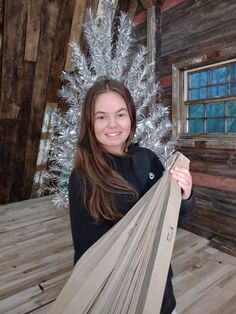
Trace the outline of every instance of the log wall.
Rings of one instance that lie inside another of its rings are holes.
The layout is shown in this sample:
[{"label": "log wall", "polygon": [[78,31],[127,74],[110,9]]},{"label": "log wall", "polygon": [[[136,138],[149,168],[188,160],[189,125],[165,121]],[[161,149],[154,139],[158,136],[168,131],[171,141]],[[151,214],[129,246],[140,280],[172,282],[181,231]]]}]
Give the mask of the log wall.
[{"label": "log wall", "polygon": [[[172,103],[172,64],[182,63],[186,60],[191,60],[192,67],[201,65],[214,63],[236,57],[236,2],[232,0],[223,1],[219,0],[175,0],[177,1],[165,0],[161,6],[161,47],[160,72],[161,84],[164,89],[164,103],[171,107]],[[191,215],[189,222],[186,226],[187,229],[211,239],[211,244],[236,255],[236,149],[233,144],[229,145],[229,149],[222,149],[218,147],[212,148],[206,148],[203,142],[197,142],[199,144],[192,147],[184,147],[184,143],[177,148],[191,159],[191,168],[193,179],[197,194],[197,204]]]}]

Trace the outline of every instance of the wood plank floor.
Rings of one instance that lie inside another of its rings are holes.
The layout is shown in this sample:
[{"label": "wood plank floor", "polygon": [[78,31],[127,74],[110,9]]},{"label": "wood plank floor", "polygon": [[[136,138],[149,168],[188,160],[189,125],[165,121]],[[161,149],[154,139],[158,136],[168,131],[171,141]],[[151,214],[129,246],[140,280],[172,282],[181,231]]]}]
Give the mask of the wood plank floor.
[{"label": "wood plank floor", "polygon": [[[0,313],[14,314],[29,313],[46,314],[51,304],[58,294],[69,276],[73,267],[73,253],[70,230],[68,210],[55,209],[50,196],[0,206]],[[185,314],[236,314],[236,258],[219,251],[208,246],[208,240],[179,228],[177,235],[172,261],[174,272],[174,285],[177,302],[177,312]]]}]

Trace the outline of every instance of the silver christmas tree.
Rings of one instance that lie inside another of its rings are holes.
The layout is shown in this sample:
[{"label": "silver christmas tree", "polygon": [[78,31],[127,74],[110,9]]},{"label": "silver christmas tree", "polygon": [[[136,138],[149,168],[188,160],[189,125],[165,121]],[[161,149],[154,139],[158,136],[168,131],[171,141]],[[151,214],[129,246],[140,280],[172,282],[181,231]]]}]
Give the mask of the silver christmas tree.
[{"label": "silver christmas tree", "polygon": [[157,96],[161,91],[159,85],[155,79],[155,64],[147,62],[147,49],[143,46],[137,45],[133,35],[133,23],[125,12],[120,12],[117,22],[116,38],[114,42],[113,29],[114,6],[111,0],[104,0],[102,4],[103,6],[103,16],[96,20],[95,12],[90,9],[86,10],[86,18],[83,27],[84,37],[89,48],[88,56],[84,55],[80,47],[75,42],[71,43],[72,49],[72,60],[74,67],[74,71],[69,73],[65,72],[62,73],[62,80],[64,83],[60,91],[60,96],[69,104],[69,108],[65,115],[58,112],[54,114],[54,134],[51,141],[51,146],[48,160],[49,166],[43,177],[43,183],[40,189],[40,193],[47,191],[55,194],[54,201],[58,206],[67,206],[68,202],[68,193],[67,188],[70,173],[73,168],[80,125],[80,121],[83,102],[85,95],[88,90],[100,76],[105,76],[122,81],[130,91],[135,103],[137,110],[137,127],[134,142],[139,142],[140,146],[152,149],[158,156],[164,165],[165,165],[168,158],[174,150],[174,141],[170,134],[171,134],[172,125],[169,119],[169,110],[160,103],[157,103]]}]

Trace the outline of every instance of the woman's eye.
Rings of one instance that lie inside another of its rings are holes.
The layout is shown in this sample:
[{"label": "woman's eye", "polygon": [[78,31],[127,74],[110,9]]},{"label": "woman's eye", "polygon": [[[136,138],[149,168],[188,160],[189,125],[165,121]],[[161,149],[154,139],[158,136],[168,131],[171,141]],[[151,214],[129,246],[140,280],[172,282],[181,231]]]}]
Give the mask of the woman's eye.
[{"label": "woman's eye", "polygon": [[105,119],[105,116],[97,116],[98,121],[99,120],[101,120]]},{"label": "woman's eye", "polygon": [[121,113],[117,116],[122,117],[126,115],[123,113]]}]

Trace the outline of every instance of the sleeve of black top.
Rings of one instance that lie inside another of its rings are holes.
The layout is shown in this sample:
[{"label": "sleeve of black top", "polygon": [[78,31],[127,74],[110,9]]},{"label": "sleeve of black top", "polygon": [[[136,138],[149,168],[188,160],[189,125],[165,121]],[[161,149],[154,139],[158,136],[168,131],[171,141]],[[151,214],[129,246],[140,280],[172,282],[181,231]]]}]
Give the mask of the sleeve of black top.
[{"label": "sleeve of black top", "polygon": [[74,249],[74,263],[76,263],[86,250],[87,250],[103,235],[112,227],[105,221],[99,224],[95,224],[86,209],[84,205],[83,199],[81,191],[81,182],[78,173],[74,170],[73,170],[70,177],[69,184],[69,199],[70,217],[72,237]]}]

